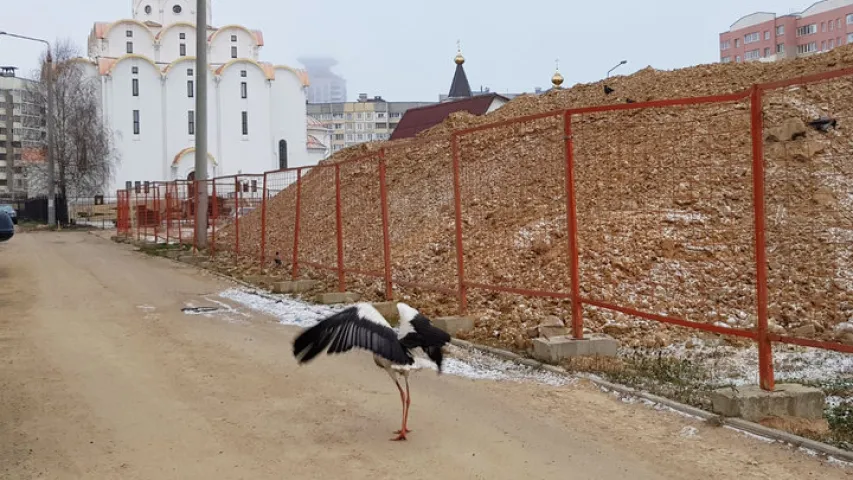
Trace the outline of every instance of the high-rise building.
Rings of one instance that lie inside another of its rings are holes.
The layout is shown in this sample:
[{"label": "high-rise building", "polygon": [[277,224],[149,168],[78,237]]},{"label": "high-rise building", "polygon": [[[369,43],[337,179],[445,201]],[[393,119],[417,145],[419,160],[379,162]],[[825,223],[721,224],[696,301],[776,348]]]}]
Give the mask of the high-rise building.
[{"label": "high-rise building", "polygon": [[330,69],[338,63],[335,59],[327,57],[304,57],[297,60],[304,65],[312,84],[307,89],[306,95],[308,103],[343,103],[347,102],[347,95],[346,80],[339,75],[332,72]]},{"label": "high-rise building", "polygon": [[375,141],[388,140],[405,112],[410,109],[433,104],[436,102],[388,102],[380,96],[368,97],[367,93],[362,93],[356,102],[348,102],[308,104],[307,108],[308,114],[318,120],[329,129],[331,138],[331,152],[335,152],[350,146],[369,141]]},{"label": "high-rise building", "polygon": [[[132,18],[105,23],[96,23],[89,38],[89,59],[82,63],[92,78],[99,83],[105,124],[112,130],[119,159],[115,181],[106,191],[124,187],[125,182],[183,179],[195,174],[194,148],[196,127],[195,0],[133,0]],[[259,53],[264,44],[263,33],[238,25],[209,27],[206,33],[209,66],[208,87],[208,177],[309,165],[317,159],[308,154],[305,88],[309,85],[306,72],[259,61]]]},{"label": "high-rise building", "polygon": [[828,51],[840,46],[853,43],[853,0],[823,0],[815,3],[802,12],[778,16],[774,13],[758,12],[743,17],[733,24],[729,30],[720,34],[720,61],[724,63],[754,61],[773,61],[785,58],[794,58]]},{"label": "high-rise building", "polygon": [[15,76],[15,67],[0,67],[0,196],[7,198],[11,197],[25,198],[27,194],[26,168],[27,164],[26,151],[37,150],[43,145],[46,133],[45,123],[46,117],[44,109],[33,93],[34,81]]}]

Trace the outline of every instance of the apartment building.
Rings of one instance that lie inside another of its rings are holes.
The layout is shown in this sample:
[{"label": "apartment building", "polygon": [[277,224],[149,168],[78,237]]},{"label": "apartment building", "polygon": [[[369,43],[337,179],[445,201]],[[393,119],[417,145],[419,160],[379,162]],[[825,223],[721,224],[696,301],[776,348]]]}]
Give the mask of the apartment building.
[{"label": "apartment building", "polygon": [[413,108],[434,104],[436,102],[388,102],[380,96],[368,97],[367,93],[362,93],[356,102],[316,103],[307,105],[307,111],[308,115],[318,120],[330,130],[332,153],[344,148],[364,142],[388,140],[406,111]]},{"label": "apartment building", "polygon": [[853,43],[853,0],[823,0],[815,3],[802,12],[779,16],[774,13],[758,12],[743,17],[733,24],[728,31],[720,34],[720,59],[722,63],[754,61],[772,61],[788,58],[794,58],[829,51],[840,46]]},{"label": "apartment building", "polygon": [[46,136],[44,107],[37,102],[31,92],[32,80],[16,77],[16,67],[0,67],[0,197],[9,198],[27,198],[26,168],[24,154],[26,149],[43,147]]}]

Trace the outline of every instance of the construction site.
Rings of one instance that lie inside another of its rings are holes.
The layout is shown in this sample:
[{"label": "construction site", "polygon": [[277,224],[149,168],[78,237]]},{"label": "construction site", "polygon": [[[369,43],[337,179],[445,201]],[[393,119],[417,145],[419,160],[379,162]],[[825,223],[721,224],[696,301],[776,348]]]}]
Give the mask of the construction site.
[{"label": "construction site", "polygon": [[773,390],[775,369],[797,379],[803,365],[786,365],[779,357],[807,346],[823,352],[853,353],[853,168],[851,164],[853,47],[846,46],[819,55],[773,63],[713,64],[663,72],[648,67],[634,74],[518,98],[482,117],[459,112],[413,139],[364,144],[340,152],[317,166],[219,178],[203,182],[165,182],[134,191],[119,191],[119,236],[184,244],[198,251],[194,234],[194,191],[209,194],[209,246],[201,252],[208,268],[267,288],[284,280],[314,279],[300,294],[309,299],[322,292],[351,292],[368,301],[409,300],[432,317],[460,315],[473,321],[457,337],[531,356],[536,340],[556,335],[578,338],[605,333],[630,350],[718,346],[758,352],[750,360],[758,370],[743,380]]}]

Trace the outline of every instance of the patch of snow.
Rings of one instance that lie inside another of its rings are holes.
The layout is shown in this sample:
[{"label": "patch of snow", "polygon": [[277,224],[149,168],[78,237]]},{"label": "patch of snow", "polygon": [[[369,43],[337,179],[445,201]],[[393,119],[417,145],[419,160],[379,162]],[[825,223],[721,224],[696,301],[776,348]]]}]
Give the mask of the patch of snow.
[{"label": "patch of snow", "polygon": [[776,443],[778,442],[774,439],[759,435],[736,428],[728,425],[724,425],[723,428],[726,428],[732,430],[741,434],[748,437],[761,441],[765,443]]},{"label": "patch of snow", "polygon": [[[744,385],[758,383],[758,354],[756,346],[738,347],[720,344],[716,340],[707,341],[694,337],[690,341],[695,347],[687,349],[684,343],[676,343],[661,349],[664,356],[687,360],[703,366],[710,374],[714,381],[723,384]],[[773,348],[774,368],[777,382],[788,380],[828,381],[843,377],[853,376],[853,356],[843,353],[811,348],[779,344],[774,344]]]},{"label": "patch of snow", "polygon": [[[572,385],[577,379],[565,375],[561,375],[518,364],[480,351],[464,349],[451,345],[446,348],[448,354],[443,365],[443,373],[478,380],[513,381],[529,381],[554,386]],[[297,326],[305,328],[312,326],[322,319],[345,308],[340,306],[334,307],[311,304],[286,296],[261,295],[244,289],[234,288],[220,293],[220,297],[239,303],[251,309],[277,318],[281,324]]]},{"label": "patch of snow", "polygon": [[692,426],[684,426],[679,433],[680,436],[685,438],[698,437],[698,429]]}]

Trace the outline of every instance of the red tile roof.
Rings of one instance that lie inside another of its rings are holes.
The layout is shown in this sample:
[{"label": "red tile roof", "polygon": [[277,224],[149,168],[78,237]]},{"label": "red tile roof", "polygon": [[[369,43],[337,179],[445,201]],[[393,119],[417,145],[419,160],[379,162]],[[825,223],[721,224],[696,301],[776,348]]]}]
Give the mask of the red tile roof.
[{"label": "red tile roof", "polygon": [[484,115],[492,103],[497,98],[508,101],[505,97],[492,93],[484,95],[478,95],[470,98],[431,105],[407,110],[391,136],[391,140],[414,137],[422,131],[430,128],[444,121],[450,114],[461,111],[466,111],[474,115]]}]

